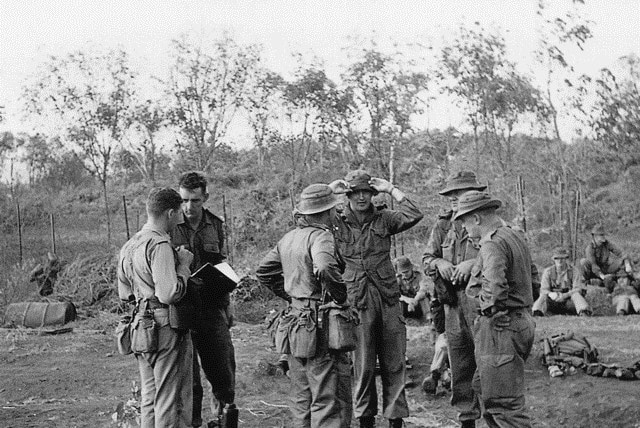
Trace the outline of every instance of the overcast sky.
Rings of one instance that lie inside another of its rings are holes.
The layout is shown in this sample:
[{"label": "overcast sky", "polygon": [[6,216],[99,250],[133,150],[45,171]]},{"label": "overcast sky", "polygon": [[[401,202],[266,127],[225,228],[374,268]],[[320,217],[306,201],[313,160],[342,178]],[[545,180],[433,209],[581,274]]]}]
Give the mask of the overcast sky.
[{"label": "overcast sky", "polygon": [[[8,119],[0,129],[26,130],[17,113],[17,100],[22,82],[36,66],[52,54],[63,54],[90,44],[106,47],[123,46],[144,73],[163,74],[168,66],[168,51],[171,39],[184,32],[191,31],[214,37],[226,30],[240,43],[262,43],[268,64],[273,70],[286,74],[296,65],[289,55],[293,52],[312,53],[326,60],[328,71],[336,78],[341,65],[346,63],[342,48],[347,45],[346,37],[354,35],[370,36],[375,30],[376,37],[384,41],[391,37],[402,42],[427,41],[437,45],[461,23],[478,21],[487,27],[500,27],[505,33],[511,56],[526,73],[533,67],[532,52],[537,42],[537,0],[499,0],[347,1],[284,0],[220,1],[135,1],[53,0],[28,1],[0,0],[0,105],[5,105]],[[594,38],[588,43],[585,51],[571,59],[579,71],[593,75],[602,67],[610,67],[616,59],[631,52],[640,53],[640,0],[586,0],[583,16],[593,21]],[[452,120],[442,110],[432,121],[433,127],[446,125],[437,121]],[[571,0],[552,0],[568,7]],[[441,105],[437,109],[448,110],[449,106]]]}]

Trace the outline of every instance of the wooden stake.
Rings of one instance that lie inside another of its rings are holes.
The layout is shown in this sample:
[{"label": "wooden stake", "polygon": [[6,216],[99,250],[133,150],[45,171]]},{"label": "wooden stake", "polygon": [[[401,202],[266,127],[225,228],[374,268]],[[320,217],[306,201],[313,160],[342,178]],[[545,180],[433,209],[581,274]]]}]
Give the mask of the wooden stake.
[{"label": "wooden stake", "polygon": [[581,189],[579,184],[575,194],[575,207],[574,220],[573,243],[573,247],[572,252],[574,262],[577,257],[578,236],[579,214],[579,210],[581,202]]},{"label": "wooden stake", "polygon": [[223,214],[225,230],[226,240],[225,238],[226,254],[228,255],[230,254],[229,250],[230,242],[229,223],[227,215],[226,200],[226,196],[223,192],[222,198],[223,208]]},{"label": "wooden stake", "polygon": [[21,215],[19,202],[20,201],[16,200],[17,222],[18,231],[19,243],[19,259],[20,267],[22,267],[23,261],[23,251],[22,232]]},{"label": "wooden stake", "polygon": [[54,214],[50,212],[50,223],[51,237],[52,251],[55,256],[56,253],[56,246],[55,231],[55,227]]},{"label": "wooden stake", "polygon": [[122,195],[123,206],[124,212],[124,216],[126,228],[127,241],[128,240],[130,239],[130,232],[128,219],[127,210],[127,206],[126,199],[125,195]]}]

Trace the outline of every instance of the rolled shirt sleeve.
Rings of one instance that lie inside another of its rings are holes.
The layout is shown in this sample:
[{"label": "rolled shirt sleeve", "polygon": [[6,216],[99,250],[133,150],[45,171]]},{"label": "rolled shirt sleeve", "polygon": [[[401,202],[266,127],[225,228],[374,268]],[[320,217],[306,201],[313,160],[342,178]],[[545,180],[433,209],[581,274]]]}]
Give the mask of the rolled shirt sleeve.
[{"label": "rolled shirt sleeve", "polygon": [[279,297],[290,302],[291,298],[285,291],[283,271],[281,259],[278,249],[275,247],[267,253],[261,262],[256,272],[256,275],[261,285],[267,287]]},{"label": "rolled shirt sleeve", "polygon": [[495,306],[498,308],[504,307],[508,297],[508,291],[509,287],[506,275],[507,261],[506,254],[501,250],[496,242],[487,241],[482,244],[480,251],[480,255],[482,258],[482,268],[483,286],[480,295],[480,306],[482,310]]},{"label": "rolled shirt sleeve", "polygon": [[336,251],[333,236],[328,232],[324,232],[314,240],[310,250],[313,263],[313,270],[316,277],[331,296],[333,300],[340,304],[344,303],[347,298],[346,287],[340,273],[338,262],[335,255]]},{"label": "rolled shirt sleeve", "polygon": [[389,211],[391,214],[388,218],[387,226],[390,234],[396,234],[407,230],[415,225],[423,218],[423,214],[409,198],[405,197],[402,201],[398,203],[399,207],[397,210]]},{"label": "rolled shirt sleeve", "polygon": [[179,301],[186,293],[186,283],[189,275],[189,271],[181,268],[179,274],[176,269],[176,263],[173,250],[168,243],[162,243],[154,247],[150,256],[151,271],[154,285],[155,285],[155,295],[161,303],[168,304],[173,304]]}]

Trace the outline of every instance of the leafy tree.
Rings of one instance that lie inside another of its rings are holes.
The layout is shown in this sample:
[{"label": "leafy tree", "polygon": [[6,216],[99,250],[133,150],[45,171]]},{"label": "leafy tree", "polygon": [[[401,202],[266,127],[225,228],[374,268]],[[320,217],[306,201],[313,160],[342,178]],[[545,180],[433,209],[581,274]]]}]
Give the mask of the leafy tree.
[{"label": "leafy tree", "polygon": [[215,151],[220,145],[237,111],[243,104],[249,90],[250,75],[255,72],[259,59],[259,49],[256,45],[240,46],[229,35],[210,43],[192,41],[186,34],[173,41],[173,63],[166,86],[166,90],[172,100],[171,120],[186,140],[177,142],[178,148],[187,163],[196,169],[207,170],[211,164]]},{"label": "leafy tree", "polygon": [[282,114],[283,108],[283,93],[285,82],[283,78],[278,74],[263,67],[259,67],[254,74],[249,77],[253,80],[250,83],[252,88],[246,96],[244,108],[249,125],[253,131],[254,144],[258,151],[258,162],[260,167],[264,167],[264,162],[266,151],[265,145],[276,131],[275,123]]},{"label": "leafy tree", "polygon": [[[375,45],[371,48],[364,48],[355,53],[356,59],[342,76],[354,98],[363,120],[368,124],[369,131],[366,135],[366,146],[370,155],[368,157],[374,159],[380,171],[387,171],[392,164],[395,145],[409,135],[412,131],[411,119],[413,115],[422,113],[425,101],[422,97],[427,89],[428,75],[410,70],[414,64],[399,53],[387,54],[380,52]],[[361,140],[359,146],[365,145]]]},{"label": "leafy tree", "polygon": [[640,58],[634,53],[621,58],[619,62],[621,70],[616,74],[608,69],[602,69],[600,77],[596,82],[596,99],[590,117],[590,123],[595,134],[596,140],[602,148],[607,150],[606,157],[613,158],[623,171],[640,163]]},{"label": "leafy tree", "polygon": [[501,35],[488,33],[477,22],[473,28],[462,27],[456,38],[442,49],[439,76],[443,81],[445,91],[455,96],[458,103],[464,110],[473,131],[474,141],[474,156],[476,160],[476,170],[478,170],[481,151],[480,142],[483,142],[482,150],[498,163],[502,175],[507,176],[513,165],[513,150],[512,139],[516,126],[524,121],[527,116],[536,115],[543,119],[546,115],[545,108],[539,93],[533,86],[529,79],[517,72],[515,64],[507,59],[505,41]]},{"label": "leafy tree", "polygon": [[34,120],[41,119],[41,126],[52,128],[52,135],[58,135],[63,143],[72,150],[91,174],[99,179],[103,190],[107,230],[107,244],[111,243],[111,225],[107,191],[113,152],[120,143],[131,122],[130,104],[134,94],[134,81],[136,74],[131,70],[127,53],[119,48],[103,53],[92,53],[77,51],[61,57],[52,56],[40,68],[32,80],[23,90],[23,99],[27,113],[31,115]]},{"label": "leafy tree", "polygon": [[124,135],[126,151],[130,155],[133,167],[137,169],[145,180],[155,186],[158,162],[162,156],[162,144],[159,142],[158,135],[168,124],[168,114],[159,106],[159,102],[150,100],[147,100],[134,106],[132,110],[131,125],[127,132]]},{"label": "leafy tree", "polygon": [[[553,16],[551,4],[545,0],[539,0],[537,14],[543,22],[539,30],[539,45],[535,53],[536,59],[544,68],[546,72],[546,78],[544,95],[552,121],[555,140],[561,139],[558,123],[559,117],[577,113],[575,109],[571,108],[580,106],[580,99],[575,99],[576,93],[570,96],[566,92],[572,92],[576,83],[576,77],[574,67],[570,64],[567,53],[570,48],[577,47],[582,51],[586,42],[593,37],[590,28],[591,22],[580,17],[579,5],[585,3],[581,0],[574,0],[572,9],[563,13],[560,17]],[[559,109],[558,105],[562,105],[562,110]],[[565,99],[558,98],[564,95]]]}]

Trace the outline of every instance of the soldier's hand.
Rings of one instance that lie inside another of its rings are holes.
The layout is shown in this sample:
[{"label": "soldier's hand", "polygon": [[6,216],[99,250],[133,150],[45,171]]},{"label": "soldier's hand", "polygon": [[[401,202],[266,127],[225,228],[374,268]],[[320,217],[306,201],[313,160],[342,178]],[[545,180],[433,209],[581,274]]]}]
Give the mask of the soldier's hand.
[{"label": "soldier's hand", "polygon": [[471,259],[463,262],[456,266],[455,267],[452,278],[452,282],[456,284],[465,284],[469,279],[471,272],[473,266],[475,262],[475,259]]},{"label": "soldier's hand", "polygon": [[191,252],[187,250],[182,246],[181,246],[176,249],[176,253],[178,260],[178,264],[181,265],[189,267],[191,264],[193,260],[194,256]]},{"label": "soldier's hand", "polygon": [[436,264],[437,269],[441,277],[447,281],[452,282],[453,280],[453,276],[455,268],[452,263],[444,259],[439,259]]},{"label": "soldier's hand", "polygon": [[505,311],[499,311],[494,314],[491,318],[491,323],[493,327],[496,331],[502,331],[510,326],[511,318],[508,314],[508,311],[504,310]]},{"label": "soldier's hand", "polygon": [[350,188],[349,183],[342,179],[337,179],[329,184],[329,186],[332,190],[334,194],[342,194],[346,193],[349,189]]},{"label": "soldier's hand", "polygon": [[373,188],[379,192],[390,193],[393,189],[394,186],[388,181],[384,179],[375,177],[372,177],[369,181],[369,183]]}]

